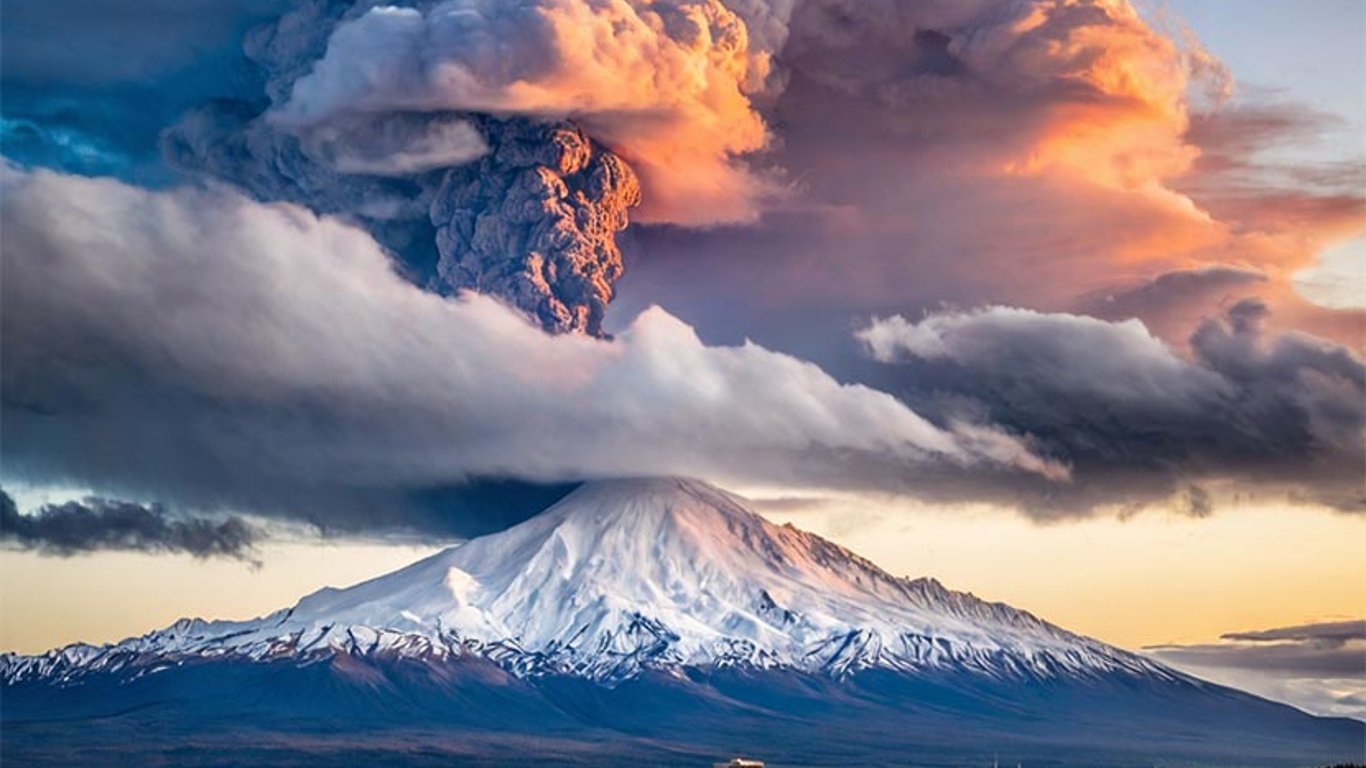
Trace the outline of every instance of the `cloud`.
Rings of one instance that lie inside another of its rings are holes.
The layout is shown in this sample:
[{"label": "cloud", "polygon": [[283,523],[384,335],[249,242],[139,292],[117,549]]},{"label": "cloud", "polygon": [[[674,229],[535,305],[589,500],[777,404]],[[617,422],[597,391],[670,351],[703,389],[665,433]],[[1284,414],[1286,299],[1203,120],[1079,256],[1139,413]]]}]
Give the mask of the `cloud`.
[{"label": "cloud", "polygon": [[1299,625],[1254,631],[1233,632],[1222,635],[1220,639],[1227,640],[1262,642],[1285,641],[1310,642],[1331,647],[1340,647],[1344,644],[1353,641],[1366,641],[1366,621],[1356,620]]},{"label": "cloud", "polygon": [[[877,319],[855,334],[877,361],[904,366],[901,395],[928,412],[963,410],[1036,440],[1039,451],[1072,465],[1074,483],[1045,497],[1053,515],[1077,504],[1137,502],[1163,497],[1185,485],[1232,480],[1244,488],[1277,488],[1353,510],[1366,504],[1359,471],[1366,456],[1366,365],[1350,349],[1299,333],[1272,335],[1265,332],[1266,305],[1252,298],[1233,304],[1222,317],[1208,319],[1192,334],[1190,359],[1158,339],[1138,320],[1111,322],[1085,316],[999,307],[931,313],[915,323],[900,316]],[[1209,510],[1205,488],[1187,489],[1190,510]]]},{"label": "cloud", "polygon": [[[1219,479],[1248,475],[1305,487],[1320,479],[1344,507],[1360,496],[1341,480],[1359,441],[1344,432],[1360,410],[1342,406],[1357,385],[1325,359],[1268,371],[1251,385],[1236,378],[1237,352],[1215,364],[1186,346],[1194,330],[1238,296],[1254,291],[1277,311],[1255,335],[1264,352],[1332,346],[1279,332],[1291,325],[1342,340],[1360,329],[1357,314],[1299,305],[1285,280],[1323,245],[1360,229],[1360,193],[1346,184],[1300,191],[1246,172],[1264,149],[1313,129],[1283,109],[1254,113],[1221,102],[1227,74],[1188,38],[1150,24],[1120,0],[910,3],[895,0],[427,1],[383,5],[307,0],[244,36],[231,67],[217,47],[189,74],[156,77],[133,95],[109,89],[24,107],[15,124],[39,155],[101,174],[188,100],[197,105],[163,136],[171,165],[231,182],[260,200],[293,202],[368,230],[412,283],[453,297],[463,319],[491,311],[461,291],[488,293],[554,331],[623,332],[587,359],[631,359],[647,329],[681,318],[707,342],[757,340],[738,349],[782,350],[817,362],[836,379],[892,390],[965,453],[1021,468],[965,484],[955,459],[927,474],[901,470],[901,458],[846,460],[847,444],[809,443],[837,455],[843,481],[953,499],[976,493],[1058,513],[1175,492],[1192,511],[1219,497]],[[1096,356],[1124,373],[1142,371],[1194,400],[1141,390],[1147,380],[1102,375],[1091,390],[1064,374],[1079,413],[1066,415],[1066,402],[1028,403],[1029,383],[1000,393],[955,377],[972,366],[943,357],[885,366],[861,358],[848,342],[849,318],[916,313],[944,303],[960,306],[1015,305],[1115,320],[1139,317],[1147,334],[1094,328],[1085,339],[1130,357]],[[162,367],[122,356],[106,371],[111,391],[158,392],[186,412],[236,414],[199,383],[166,382]],[[215,423],[187,443],[206,447],[178,475],[188,487],[222,486],[195,478],[240,471],[208,460],[253,439]],[[15,407],[32,419],[62,396],[79,403],[94,383],[61,369],[65,389],[29,394]],[[347,260],[316,258],[299,283],[343,284]],[[504,468],[454,461],[437,445],[422,457],[459,468],[459,478]],[[306,394],[282,423],[297,429],[311,411],[330,413]],[[290,456],[277,483],[297,490],[301,456]],[[776,201],[768,167],[799,181]],[[706,225],[633,227],[617,247],[628,218]],[[411,485],[446,482],[418,459]],[[549,461],[531,477],[558,479],[570,471]],[[1239,409],[1221,391],[1266,396]],[[249,251],[222,227],[211,238]],[[90,419],[134,414],[101,405]],[[1304,397],[1273,384],[1304,379]],[[433,305],[416,293],[404,301],[429,314]],[[220,41],[240,18],[207,36]],[[1106,410],[1117,396],[1125,421]],[[395,486],[386,475],[365,488]],[[109,233],[126,229],[108,215]]]},{"label": "cloud", "polygon": [[1217,110],[1193,114],[1187,139],[1201,150],[1195,166],[1196,173],[1186,186],[1196,189],[1218,185],[1213,191],[1235,191],[1243,197],[1262,192],[1282,192],[1289,188],[1298,188],[1310,193],[1327,196],[1346,194],[1359,198],[1366,158],[1359,154],[1309,163],[1280,160],[1268,156],[1284,146],[1312,147],[1336,131],[1351,130],[1344,119],[1307,105],[1263,98],[1259,101],[1230,103]]},{"label": "cloud", "polygon": [[1143,650],[1162,661],[1216,681],[1234,685],[1271,698],[1296,705],[1316,714],[1349,716],[1366,720],[1366,621],[1352,620],[1310,624],[1256,631],[1230,632],[1221,637],[1221,643],[1153,646]]},{"label": "cloud", "polygon": [[1209,313],[1210,308],[1231,303],[1268,280],[1268,274],[1252,268],[1215,264],[1196,268],[1172,271],[1104,292],[1080,302],[1083,313],[1110,320],[1140,319],[1157,336],[1169,342],[1184,342],[1189,334]]},{"label": "cloud", "polygon": [[244,52],[265,76],[260,94],[206,101],[165,132],[165,152],[174,166],[228,180],[262,200],[299,202],[318,212],[349,216],[405,260],[415,279],[445,294],[471,288],[506,299],[555,332],[582,331],[601,336],[602,315],[622,271],[616,237],[630,208],[643,220],[702,226],[752,220],[778,186],[742,158],[767,147],[770,132],[750,100],[770,89],[771,57],[785,34],[786,2],[697,0],[642,2],[635,0],[451,0],[400,5],[307,1],[245,37]]},{"label": "cloud", "polygon": [[[718,0],[669,0],[665,2],[560,0],[449,0],[415,7],[358,5],[330,31],[325,50],[288,89],[288,98],[275,107],[268,119],[285,130],[301,130],[355,113],[458,111],[574,120],[634,165],[645,186],[642,219],[688,224],[705,224],[752,219],[771,185],[739,163],[738,157],[765,148],[769,132],[749,98],[766,87],[772,52],[753,45],[744,18]],[[751,10],[768,13],[761,3],[750,3]]]},{"label": "cloud", "polygon": [[[1280,158],[1302,156],[1307,127],[1290,119],[1291,107],[1278,108],[1257,126],[1241,102],[1227,99],[1228,75],[1189,36],[1145,20],[1126,2],[926,2],[812,0],[795,8],[777,66],[787,85],[765,114],[780,140],[769,156],[801,182],[802,196],[749,229],[710,232],[635,229],[619,301],[628,313],[645,301],[661,301],[709,335],[726,338],[739,328],[759,341],[808,355],[833,345],[835,329],[851,316],[924,311],[946,302],[960,306],[1000,304],[1054,311],[1101,312],[1090,301],[1175,274],[1235,269],[1262,272],[1266,281],[1245,287],[1270,302],[1280,323],[1305,320],[1287,280],[1327,245],[1361,231],[1361,184],[1306,185],[1284,173],[1261,174],[1255,187],[1231,167],[1267,169],[1275,148]],[[1180,344],[1224,296],[1211,279],[1202,283],[1210,292],[1142,317],[1159,336]],[[1324,315],[1313,321],[1314,332],[1351,344],[1361,319]]]},{"label": "cloud", "polygon": [[174,518],[160,505],[145,506],[141,504],[94,497],[60,504],[49,504],[30,514],[20,514],[11,496],[0,489],[0,541],[46,554],[65,556],[102,550],[187,553],[199,558],[228,557],[245,560],[250,559],[252,547],[263,537],[261,531],[235,515],[217,522],[201,518]]},{"label": "cloud", "polygon": [[[1265,294],[1282,321],[1294,317],[1281,284],[1323,247],[1360,229],[1360,184],[1305,191],[1262,182],[1252,191],[1227,169],[1247,166],[1275,142],[1306,137],[1313,124],[1283,106],[1258,111],[1225,101],[1214,110],[1197,94],[1226,87],[1226,76],[1190,38],[1144,21],[1128,3],[1109,0],[933,3],[761,0],[406,2],[392,6],[315,0],[277,8],[287,12],[244,37],[231,68],[215,48],[175,83],[161,76],[134,94],[80,93],[74,110],[30,109],[9,85],[6,112],[46,127],[41,151],[6,142],[28,160],[105,173],[110,163],[77,158],[61,142],[104,149],[112,132],[137,124],[141,152],[147,122],[172,120],[193,90],[198,108],[167,136],[172,165],[229,180],[261,199],[291,201],[357,221],[400,258],[413,281],[450,293],[469,288],[497,294],[555,326],[597,310],[598,300],[627,302],[611,329],[658,302],[710,337],[752,337],[770,344],[817,335],[808,318],[844,325],[850,315],[918,310],[941,301],[1078,310],[1079,301],[1169,273],[1230,264],[1266,272]],[[624,263],[634,273],[623,288],[604,276],[620,271],[611,258],[598,258],[593,300],[542,313],[549,296],[520,301],[515,286],[536,282],[533,250],[512,245],[499,287],[443,279],[432,213],[448,169],[468,174],[478,148],[466,125],[488,146],[524,139],[527,122],[583,132],[634,172],[644,187],[635,220],[705,223],[704,227],[635,227]],[[1144,320],[1165,339],[1184,340],[1190,317]],[[1344,340],[1354,321],[1319,315],[1314,330]],[[193,0],[206,19],[224,10],[208,0]],[[618,39],[599,34],[610,24],[623,31]],[[432,142],[458,131],[454,145]]]},{"label": "cloud", "polygon": [[1366,233],[1351,240],[1339,244],[1320,254],[1318,263],[1294,275],[1294,284],[1297,291],[1315,304],[1336,309],[1366,310],[1366,299],[1361,288],[1366,278]]},{"label": "cloud", "polygon": [[472,288],[504,299],[553,332],[602,333],[601,319],[623,269],[615,235],[626,226],[628,211],[640,203],[639,183],[629,166],[572,124],[448,115],[399,115],[353,118],[316,127],[301,138],[273,131],[253,110],[235,102],[215,103],[192,111],[163,136],[163,147],[173,164],[230,180],[260,199],[303,202],[315,211],[344,215],[366,228],[393,252],[402,255],[413,280],[446,295]]},{"label": "cloud", "polygon": [[505,299],[530,313],[544,328],[553,332],[583,331],[600,337],[603,317],[624,268],[615,235],[627,226],[628,211],[640,203],[641,191],[635,174],[619,157],[601,148],[579,129],[525,123],[516,128],[504,123],[496,148],[477,164],[448,172],[429,209],[439,255],[433,284],[437,290],[468,286]]},{"label": "cloud", "polygon": [[403,281],[373,239],[353,226],[288,205],[264,205],[223,190],[144,191],[113,181],[7,170],[4,180],[3,366],[3,446],[6,475],[21,481],[78,484],[133,498],[153,497],[196,509],[237,508],[312,517],[365,505],[377,519],[414,491],[486,476],[552,481],[623,475],[692,474],[722,481],[905,487],[926,473],[998,472],[1061,477],[1065,470],[1034,455],[1027,444],[977,422],[934,425],[886,393],[838,382],[814,365],[757,346],[709,347],[685,324],[659,309],[646,311],[613,340],[547,335],[499,302],[473,293],[443,299]]}]

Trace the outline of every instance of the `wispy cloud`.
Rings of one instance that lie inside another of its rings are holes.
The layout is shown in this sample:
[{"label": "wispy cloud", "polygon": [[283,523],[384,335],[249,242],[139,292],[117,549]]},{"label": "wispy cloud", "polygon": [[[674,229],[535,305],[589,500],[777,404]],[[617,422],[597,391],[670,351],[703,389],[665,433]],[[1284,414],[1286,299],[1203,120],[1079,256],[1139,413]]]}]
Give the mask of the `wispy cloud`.
[{"label": "wispy cloud", "polygon": [[1222,636],[1219,643],[1188,645],[1164,645],[1148,647],[1144,651],[1163,661],[1201,676],[1295,705],[1318,714],[1352,716],[1366,721],[1366,620],[1347,620],[1275,628],[1263,630],[1231,632]]},{"label": "wispy cloud", "polygon": [[165,507],[95,497],[44,506],[29,514],[20,513],[12,497],[0,489],[0,541],[10,545],[51,555],[66,556],[102,550],[185,553],[201,558],[226,557],[251,561],[254,545],[264,537],[262,531],[239,517],[231,516],[219,520],[172,516]]}]

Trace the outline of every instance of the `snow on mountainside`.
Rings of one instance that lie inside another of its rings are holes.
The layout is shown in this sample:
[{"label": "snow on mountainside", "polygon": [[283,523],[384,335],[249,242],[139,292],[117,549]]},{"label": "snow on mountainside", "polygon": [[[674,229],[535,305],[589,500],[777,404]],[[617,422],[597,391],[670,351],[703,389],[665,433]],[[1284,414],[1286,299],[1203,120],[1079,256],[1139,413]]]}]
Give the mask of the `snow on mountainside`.
[{"label": "snow on mountainside", "polygon": [[1019,610],[946,589],[932,579],[904,580],[811,533],[772,524],[746,508],[742,500],[697,480],[654,479],[594,482],[583,486],[544,513],[511,529],[456,545],[411,566],[347,589],[323,589],[291,608],[251,621],[182,620],[168,628],[110,646],[73,645],[41,655],[0,657],[0,680],[71,682],[94,670],[140,676],[188,658],[307,661],[340,653],[412,657],[436,662],[463,654],[479,654],[524,677],[568,673],[611,685],[647,669],[742,666],[797,669],[840,677],[871,666],[906,671],[949,669],[1003,678],[1094,677],[1120,673],[1175,679],[1183,676],[1147,659],[1062,630]]}]

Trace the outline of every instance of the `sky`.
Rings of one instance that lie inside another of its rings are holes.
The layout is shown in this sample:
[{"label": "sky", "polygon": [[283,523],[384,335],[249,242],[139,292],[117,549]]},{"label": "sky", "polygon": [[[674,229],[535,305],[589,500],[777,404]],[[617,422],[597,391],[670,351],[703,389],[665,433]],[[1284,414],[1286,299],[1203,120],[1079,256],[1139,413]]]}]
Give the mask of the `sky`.
[{"label": "sky", "polygon": [[1366,6],[1358,2],[1256,3],[1196,0],[1134,6],[1122,0],[909,3],[902,0],[426,1],[387,6],[341,0],[116,0],[89,14],[59,1],[5,7],[0,116],[0,323],[1,648],[25,652],[139,634],[185,615],[244,616],[271,611],[314,589],[374,576],[448,543],[524,520],[584,479],[673,474],[700,477],[751,496],[765,513],[843,542],[896,574],[925,575],[1215,678],[1318,711],[1366,716],[1366,682],[1342,663],[1362,655],[1363,569],[1354,553],[1365,532],[1366,143]]}]

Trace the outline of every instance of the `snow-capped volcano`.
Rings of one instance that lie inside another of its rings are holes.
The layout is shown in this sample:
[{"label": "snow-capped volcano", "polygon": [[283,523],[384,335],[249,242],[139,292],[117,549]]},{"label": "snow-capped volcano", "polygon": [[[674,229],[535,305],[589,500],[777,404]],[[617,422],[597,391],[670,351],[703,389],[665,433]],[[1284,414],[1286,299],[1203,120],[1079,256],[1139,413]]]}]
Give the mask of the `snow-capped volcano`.
[{"label": "snow-capped volcano", "polygon": [[336,654],[391,655],[435,659],[472,654],[490,659],[517,676],[572,675],[612,684],[650,669],[749,667],[817,672],[838,678],[867,667],[908,671],[947,668],[1005,678],[1104,675],[1115,671],[1174,678],[1178,674],[1142,657],[1066,632],[1025,612],[946,589],[933,579],[902,579],[815,535],[769,522],[748,509],[743,500],[700,481],[670,478],[587,483],[539,516],[505,531],[458,544],[411,566],[347,589],[325,589],[304,598],[294,607],[251,621],[183,620],[168,628],[110,646],[75,645],[33,657],[8,656],[0,664],[7,682],[135,666],[148,657],[238,657],[261,660]]},{"label": "snow-capped volcano", "polygon": [[[540,515],[503,532],[465,542],[398,571],[349,588],[320,590],[288,609],[251,621],[188,621],[110,646],[74,645],[38,656],[0,656],[4,758],[37,764],[191,764],[276,765],[279,753],[267,750],[253,763],[242,744],[261,737],[298,752],[295,762],[352,768],[357,765],[507,764],[511,760],[566,766],[704,765],[725,754],[759,754],[785,764],[903,766],[911,753],[940,765],[984,764],[998,754],[1031,764],[1126,767],[1166,761],[1197,765],[1296,765],[1341,762],[1363,750],[1361,723],[1323,719],[1177,673],[1153,661],[1062,630],[1019,610],[946,589],[931,579],[902,579],[815,535],[770,523],[747,509],[743,500],[695,480],[655,479],[588,483]],[[357,745],[401,745],[375,761],[346,742],[318,742],[318,734],[364,733]],[[186,748],[185,733],[204,746]]]}]

